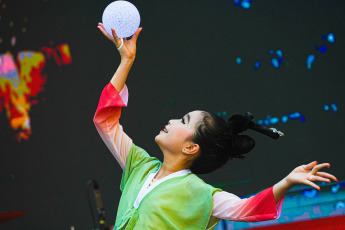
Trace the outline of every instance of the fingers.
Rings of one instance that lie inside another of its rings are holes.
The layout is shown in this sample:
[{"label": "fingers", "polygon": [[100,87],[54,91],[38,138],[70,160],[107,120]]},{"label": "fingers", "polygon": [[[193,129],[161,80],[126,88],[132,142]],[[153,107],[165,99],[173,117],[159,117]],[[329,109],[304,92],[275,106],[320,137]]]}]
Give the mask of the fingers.
[{"label": "fingers", "polygon": [[[102,33],[110,40],[114,43],[117,48],[119,48],[122,44],[123,46],[121,39],[119,39],[116,33],[114,28],[111,29],[112,33],[112,35],[109,34],[106,30],[103,24],[102,23],[98,23],[97,29],[98,27]],[[126,40],[125,38],[124,40]]]},{"label": "fingers", "polygon": [[119,38],[118,37],[116,33],[114,28],[111,28],[112,34],[114,38],[116,43],[115,43],[117,48],[118,47],[121,45],[121,39]]},{"label": "fingers", "polygon": [[142,27],[138,28],[138,29],[134,34],[130,40],[133,40],[136,44],[137,39],[139,35],[142,30]]},{"label": "fingers", "polygon": [[98,23],[98,24],[97,28],[101,30],[100,31],[109,39],[112,40],[112,36],[110,35],[109,34],[105,29],[103,24],[102,23]]},{"label": "fingers", "polygon": [[308,164],[303,166],[304,169],[308,170],[312,170],[313,168],[317,163],[317,161],[314,161]]},{"label": "fingers", "polygon": [[330,164],[328,163],[324,163],[322,164],[321,164],[314,166],[311,173],[314,174],[315,174],[322,168],[326,167],[330,167]]},{"label": "fingers", "polygon": [[336,177],[334,175],[324,172],[317,172],[316,175],[319,176],[320,176],[331,179],[335,181],[338,181]]},{"label": "fingers", "polygon": [[114,42],[117,49],[120,50],[124,44],[125,40],[126,41],[125,37],[124,39],[122,38],[123,39],[118,38],[118,37],[116,33],[114,28],[110,29],[112,30],[113,37],[115,42]]},{"label": "fingers", "polygon": [[311,175],[309,179],[309,180],[313,181],[317,181],[326,182],[330,183],[330,179],[322,177],[321,176]]},{"label": "fingers", "polygon": [[105,30],[106,30],[103,24],[101,23],[99,23],[99,27],[100,26]]},{"label": "fingers", "polygon": [[310,186],[318,190],[320,190],[320,187],[318,186],[314,183],[308,180],[305,180],[304,183],[305,184]]},{"label": "fingers", "polygon": [[[110,40],[114,42],[115,45],[118,49],[122,44],[122,42],[120,38],[118,37],[114,28],[111,29],[112,33],[112,35],[109,34],[106,30],[103,24],[102,23],[98,23],[97,29],[98,27],[102,33]],[[123,38],[124,43],[128,45],[127,42],[130,41],[136,43],[137,39],[139,35],[142,30],[142,27],[141,27],[139,28],[138,28],[136,32],[135,32],[130,40],[128,40],[125,38]]]}]

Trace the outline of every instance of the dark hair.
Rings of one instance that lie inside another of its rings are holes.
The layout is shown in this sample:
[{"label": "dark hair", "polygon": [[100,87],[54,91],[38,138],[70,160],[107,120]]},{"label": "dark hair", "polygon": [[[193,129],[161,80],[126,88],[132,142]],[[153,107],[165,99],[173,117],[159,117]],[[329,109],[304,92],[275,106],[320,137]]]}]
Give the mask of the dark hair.
[{"label": "dark hair", "polygon": [[244,116],[236,115],[231,117],[227,122],[217,115],[207,112],[203,112],[203,117],[197,126],[196,130],[191,139],[192,141],[200,146],[200,152],[198,157],[193,162],[190,168],[193,173],[198,174],[203,174],[211,172],[223,166],[229,159],[236,158],[244,159],[244,155],[253,149],[255,145],[255,140],[246,135],[237,135],[248,128],[248,120],[242,118]]}]

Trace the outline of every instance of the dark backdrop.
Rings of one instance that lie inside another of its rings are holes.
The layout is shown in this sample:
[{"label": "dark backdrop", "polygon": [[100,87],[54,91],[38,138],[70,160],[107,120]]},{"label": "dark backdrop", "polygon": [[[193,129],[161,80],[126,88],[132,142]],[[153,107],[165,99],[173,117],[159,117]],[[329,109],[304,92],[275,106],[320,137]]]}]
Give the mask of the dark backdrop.
[{"label": "dark backdrop", "polygon": [[[296,166],[316,160],[320,162],[329,162],[333,165],[328,171],[335,174],[340,180],[345,179],[343,146],[344,86],[344,42],[345,2],[341,0],[296,1],[282,0],[278,1],[270,0],[253,1],[249,10],[235,6],[233,1],[209,0],[165,1],[136,1],[131,1],[139,10],[143,29],[138,40],[136,60],[127,81],[130,93],[129,106],[123,110],[121,122],[126,132],[136,144],[146,149],[151,155],[163,159],[154,139],[170,118],[179,118],[187,112],[198,109],[216,113],[226,111],[228,115],[250,111],[254,114],[256,121],[265,119],[267,115],[280,118],[293,112],[299,112],[305,116],[306,121],[290,120],[272,125],[284,132],[286,136],[275,141],[256,133],[248,131],[256,140],[256,148],[243,160],[234,160],[214,173],[201,176],[206,182],[215,185],[223,184],[223,189],[241,196],[253,193],[273,185],[286,175]],[[100,186],[104,204],[110,224],[114,222],[120,193],[121,168],[106,148],[93,125],[92,119],[103,87],[109,82],[121,59],[114,46],[96,28],[104,9],[112,1],[98,1],[36,0],[32,1],[4,0],[0,2],[2,42],[0,46],[2,55],[8,51],[15,54],[23,50],[37,51],[44,46],[69,43],[73,63],[59,67],[49,60],[44,70],[48,80],[38,98],[46,98],[32,107],[30,112],[32,131],[29,141],[18,143],[12,134],[4,110],[0,115],[1,128],[0,199],[0,213],[23,210],[27,212],[24,216],[0,225],[0,229],[69,229],[73,225],[77,229],[92,229],[91,216],[87,205],[86,182],[93,177]],[[283,61],[279,69],[272,67],[270,50],[283,52]],[[323,105],[336,102],[339,112],[324,111]],[[307,69],[306,59],[310,53],[316,55],[311,69]],[[321,37],[331,32],[335,34],[335,43],[329,43]],[[18,36],[16,46],[9,46],[12,35]],[[24,17],[28,18],[25,34],[21,32]],[[327,45],[327,51],[322,54],[315,46]],[[260,60],[260,68],[255,70],[253,64]],[[236,57],[242,58],[242,64],[236,64]],[[8,26],[12,19],[15,26]]]}]

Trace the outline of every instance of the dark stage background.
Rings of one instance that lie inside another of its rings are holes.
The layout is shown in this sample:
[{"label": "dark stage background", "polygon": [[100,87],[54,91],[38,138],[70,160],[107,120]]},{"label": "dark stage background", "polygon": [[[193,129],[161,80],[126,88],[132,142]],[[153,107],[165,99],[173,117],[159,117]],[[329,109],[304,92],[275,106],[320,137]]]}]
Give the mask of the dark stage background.
[{"label": "dark stage background", "polygon": [[[232,1],[209,0],[167,1],[136,1],[130,1],[140,10],[142,30],[137,45],[137,57],[127,81],[130,94],[128,108],[123,109],[121,122],[127,134],[139,145],[158,158],[163,158],[153,139],[171,118],[179,118],[189,111],[200,109],[228,116],[237,113],[253,112],[255,121],[275,123],[267,125],[283,131],[286,136],[276,141],[251,131],[246,132],[256,139],[256,148],[243,160],[234,160],[214,173],[200,176],[207,182],[239,196],[255,193],[276,183],[297,166],[314,160],[331,163],[332,167],[327,171],[334,174],[341,180],[345,180],[344,127],[345,70],[344,45],[345,0],[294,1],[282,0],[278,1],[270,0],[252,1],[249,9],[238,6]],[[16,0],[1,0],[0,5],[1,55],[10,52],[15,58],[20,51],[42,51],[42,47],[56,47],[67,42],[70,50],[71,63],[59,66],[54,58],[46,56],[46,63],[42,72],[47,78],[42,91],[34,97],[37,103],[33,103],[29,112],[32,132],[28,139],[19,141],[9,122],[4,98],[1,99],[0,126],[1,159],[0,168],[0,213],[21,210],[26,210],[25,215],[0,225],[0,229],[69,229],[72,225],[76,230],[93,228],[87,201],[86,184],[89,179],[94,178],[100,186],[108,222],[114,223],[120,192],[119,187],[122,170],[105,146],[94,127],[92,120],[102,89],[110,80],[121,59],[113,44],[104,37],[96,27],[106,6],[113,1],[49,0],[20,1]],[[307,61],[309,55],[314,55],[315,60],[309,59],[309,69]]]}]

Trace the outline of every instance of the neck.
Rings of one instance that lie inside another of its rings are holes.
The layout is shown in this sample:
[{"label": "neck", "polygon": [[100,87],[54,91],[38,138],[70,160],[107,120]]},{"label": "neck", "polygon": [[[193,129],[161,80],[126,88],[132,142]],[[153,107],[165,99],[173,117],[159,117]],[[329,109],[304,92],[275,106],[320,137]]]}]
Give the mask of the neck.
[{"label": "neck", "polygon": [[165,170],[175,172],[185,169],[189,168],[188,161],[184,155],[176,154],[164,154],[163,152],[164,158],[163,163],[161,168]]},{"label": "neck", "polygon": [[185,159],[180,157],[172,156],[174,157],[169,157],[169,155],[164,155],[164,160],[162,165],[158,173],[157,172],[156,178],[160,178],[159,179],[176,172],[182,170],[189,168],[186,166]]},{"label": "neck", "polygon": [[170,164],[165,161],[164,161],[161,167],[161,170],[164,172],[169,173],[173,173],[187,168],[183,167],[182,167],[178,165]]}]

